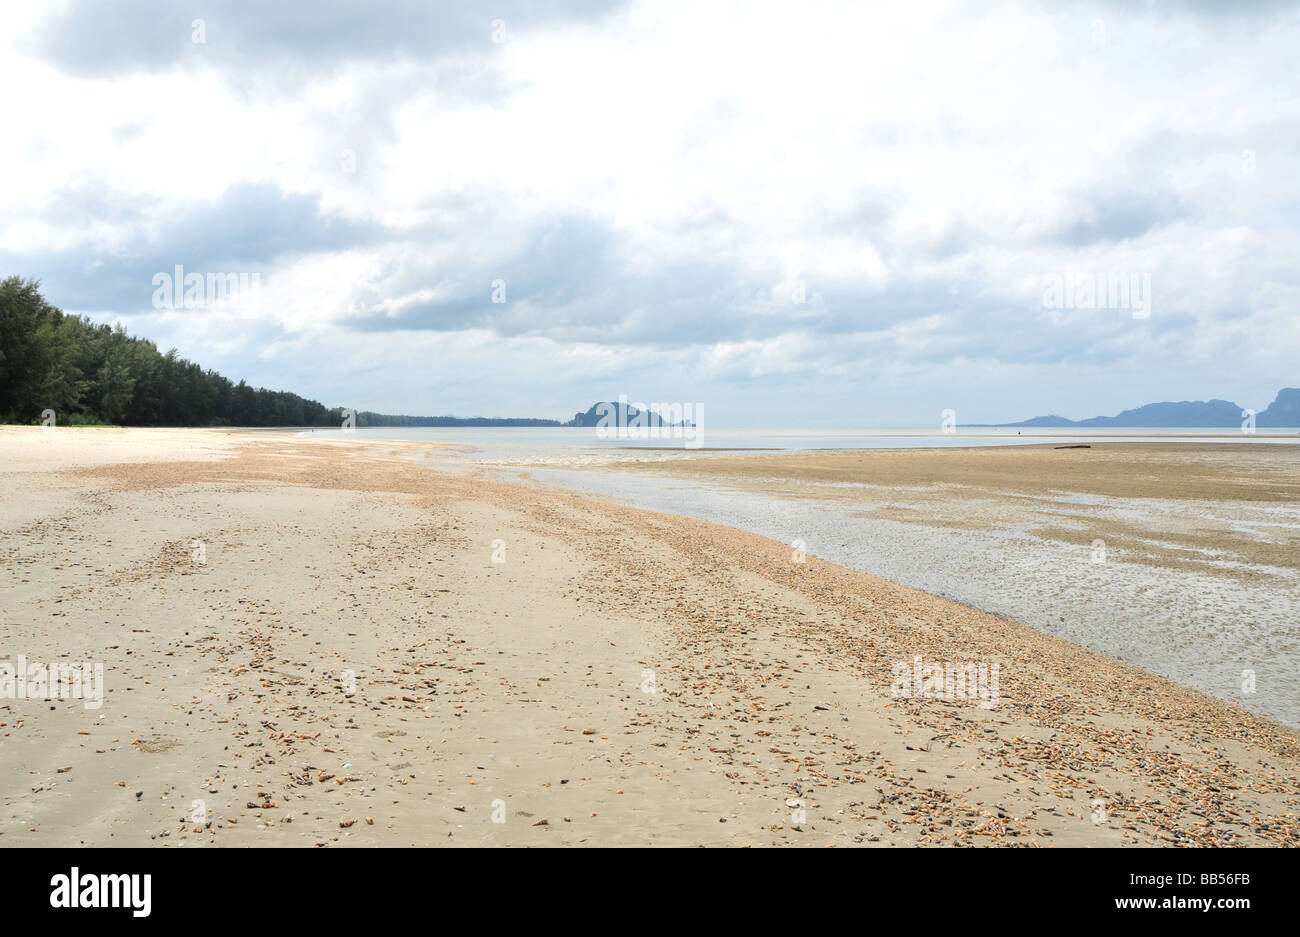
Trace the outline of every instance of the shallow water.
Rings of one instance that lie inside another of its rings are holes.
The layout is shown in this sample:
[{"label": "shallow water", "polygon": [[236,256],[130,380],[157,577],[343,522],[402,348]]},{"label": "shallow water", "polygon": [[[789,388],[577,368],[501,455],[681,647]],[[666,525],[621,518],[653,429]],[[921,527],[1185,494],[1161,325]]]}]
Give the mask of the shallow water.
[{"label": "shallow water", "polygon": [[1260,443],[1300,446],[1300,429],[1269,429],[1253,436],[1222,428],[1089,430],[969,428],[946,434],[927,428],[867,430],[853,429],[721,429],[704,426],[698,430],[699,449],[687,448],[683,439],[601,439],[594,428],[540,427],[499,428],[485,427],[392,427],[364,428],[345,433],[339,429],[302,431],[298,435],[443,442],[466,448],[469,460],[506,464],[596,464],[630,458],[672,459],[700,449],[738,449],[803,451],[822,449],[894,449],[970,447],[1049,443],[1059,445],[1094,442],[1159,442]]},{"label": "shallow water", "polygon": [[[843,502],[794,501],[722,485],[653,475],[543,469],[528,472],[540,482],[611,497],[632,505],[737,527],[790,544],[801,540],[805,553],[978,608],[1106,653],[1294,725],[1300,725],[1300,655],[1296,614],[1300,607],[1300,583],[1293,569],[1255,567],[1271,574],[1263,584],[1128,561],[1122,551],[1110,550],[1104,563],[1093,563],[1090,550],[1033,535],[1011,524],[989,529],[958,529],[852,515]],[[1161,511],[1186,511],[1187,507],[1170,503],[1123,502],[1085,508],[1142,516]],[[1243,694],[1243,672],[1254,671],[1256,692]]]}]

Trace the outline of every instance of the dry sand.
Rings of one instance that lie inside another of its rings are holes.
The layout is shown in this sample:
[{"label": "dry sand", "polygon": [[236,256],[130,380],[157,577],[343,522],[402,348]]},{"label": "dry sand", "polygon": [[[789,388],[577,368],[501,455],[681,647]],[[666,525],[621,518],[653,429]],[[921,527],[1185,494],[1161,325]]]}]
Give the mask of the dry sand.
[{"label": "dry sand", "polygon": [[[914,845],[1296,845],[1300,784],[1295,731],[1049,635],[816,559],[796,563],[788,546],[735,530],[469,472],[436,472],[421,464],[429,446],[220,431],[0,429],[0,578],[4,594],[2,659],[103,661],[108,691],[98,711],[73,700],[0,699],[0,845]],[[966,699],[893,698],[891,665],[913,659],[1000,665],[997,706]]]}]

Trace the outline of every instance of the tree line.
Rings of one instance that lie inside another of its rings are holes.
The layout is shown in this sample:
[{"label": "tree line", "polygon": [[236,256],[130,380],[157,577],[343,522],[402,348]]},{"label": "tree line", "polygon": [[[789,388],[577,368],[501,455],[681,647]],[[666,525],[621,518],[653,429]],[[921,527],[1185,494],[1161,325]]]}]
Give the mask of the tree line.
[{"label": "tree line", "polygon": [[[178,356],[175,348],[163,354],[152,341],[129,336],[121,326],[97,325],[84,317],[66,314],[44,300],[37,281],[12,276],[0,281],[0,421],[28,424],[41,422],[42,411],[53,410],[60,424],[102,423],[143,426],[340,426],[345,412],[289,392],[254,388],[241,381],[236,384],[220,374]],[[370,425],[366,414],[357,419],[357,425]]]}]

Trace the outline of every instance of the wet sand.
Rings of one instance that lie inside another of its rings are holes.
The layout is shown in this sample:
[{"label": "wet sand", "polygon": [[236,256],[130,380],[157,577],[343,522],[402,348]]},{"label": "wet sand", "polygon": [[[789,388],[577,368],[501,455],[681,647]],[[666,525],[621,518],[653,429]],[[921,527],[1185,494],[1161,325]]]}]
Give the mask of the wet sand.
[{"label": "wet sand", "polygon": [[1256,443],[1093,443],[1092,449],[1056,449],[1049,445],[954,450],[842,451],[732,456],[689,454],[654,460],[629,452],[613,466],[532,470],[542,480],[732,526],[793,543],[824,559],[946,597],[1075,641],[1300,726],[1300,650],[1294,640],[1300,607],[1300,450]]},{"label": "wet sand", "polygon": [[[476,472],[430,470],[427,444],[321,440],[252,432],[1,429],[0,578],[5,594],[3,659],[103,661],[108,692],[97,711],[75,700],[0,699],[0,845],[319,846],[362,845],[1297,845],[1300,753],[1296,731],[1054,636],[815,558],[750,533]],[[921,661],[999,667],[995,699],[897,697],[898,664]],[[1270,475],[1254,484],[1284,500],[1287,479]]]},{"label": "wet sand", "polygon": [[[1104,498],[1290,507],[1300,504],[1300,448],[1268,444],[1138,443],[1099,443],[1086,448],[1059,448],[1049,445],[947,449],[834,451],[722,456],[703,454],[656,461],[631,459],[600,468],[742,483],[745,488],[795,498],[859,500],[868,495],[875,513],[953,526],[986,526],[985,518],[969,518],[964,504],[977,499],[995,501],[998,511],[1013,515],[1019,507],[1036,506],[1048,494]],[[1142,553],[1163,566],[1190,559],[1176,554],[1206,547],[1233,552],[1243,563],[1300,569],[1300,530],[1293,523],[1271,540],[1230,525],[1173,533],[1174,547],[1150,544]],[[1108,522],[1099,534],[1115,545],[1147,532],[1147,527]],[[1075,543],[1088,543],[1079,534],[1045,525],[1041,529],[1045,535]]]}]

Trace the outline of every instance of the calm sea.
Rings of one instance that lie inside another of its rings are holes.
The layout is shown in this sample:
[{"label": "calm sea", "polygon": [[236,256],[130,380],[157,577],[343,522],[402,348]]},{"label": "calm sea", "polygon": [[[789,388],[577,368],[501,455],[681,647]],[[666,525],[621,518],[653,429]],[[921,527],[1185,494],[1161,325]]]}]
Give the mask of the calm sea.
[{"label": "calm sea", "polygon": [[[827,449],[960,447],[1025,444],[1065,444],[1095,441],[1127,441],[1132,442],[1179,441],[1300,445],[1300,428],[1272,428],[1248,435],[1237,428],[1140,428],[1069,430],[1038,428],[959,428],[953,433],[938,433],[933,427],[880,429],[710,428],[706,426],[697,430],[700,449],[807,450]],[[472,461],[519,463],[538,457],[542,463],[553,463],[558,455],[563,461],[606,461],[627,448],[682,451],[683,439],[601,439],[594,428],[543,427],[505,428],[479,427],[422,428],[380,427],[354,430],[355,438],[445,442],[464,447],[464,457]],[[343,430],[306,430],[299,435],[344,435]]]}]

